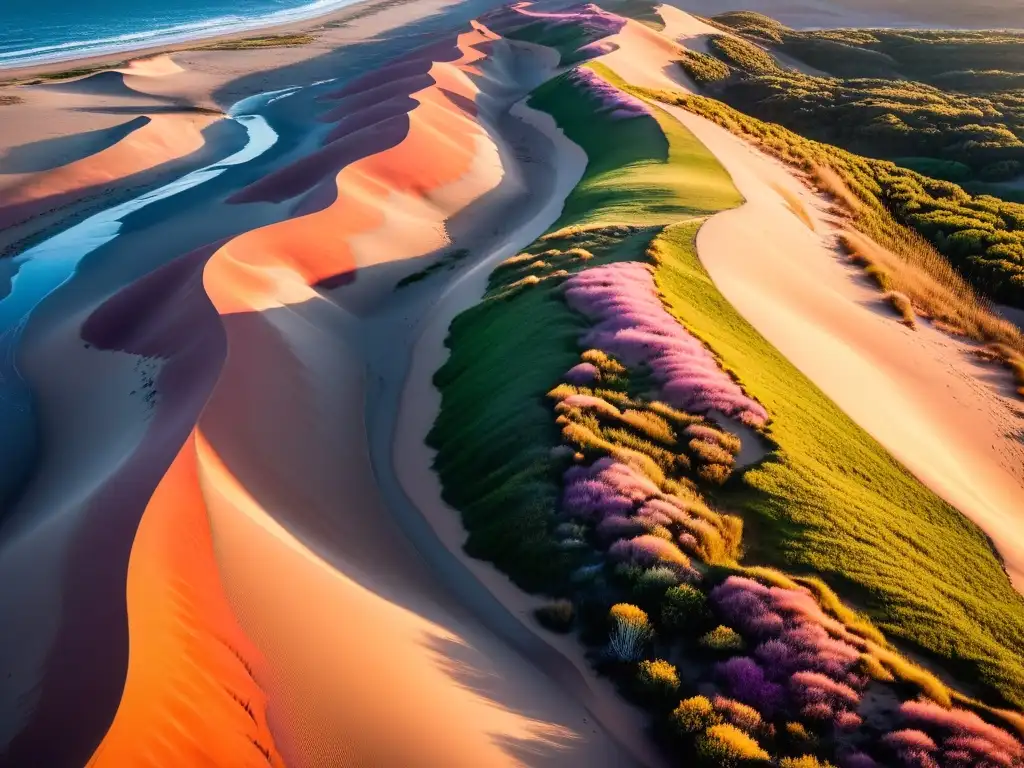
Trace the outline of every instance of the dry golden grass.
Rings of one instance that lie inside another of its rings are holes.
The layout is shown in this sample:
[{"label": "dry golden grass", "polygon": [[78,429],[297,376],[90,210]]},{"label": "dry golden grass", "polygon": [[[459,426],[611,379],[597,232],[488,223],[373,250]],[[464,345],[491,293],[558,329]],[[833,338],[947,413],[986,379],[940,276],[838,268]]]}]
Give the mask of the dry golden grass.
[{"label": "dry golden grass", "polygon": [[812,232],[815,231],[814,223],[803,202],[796,194],[781,185],[775,184],[771,185],[779,195],[783,198],[791,212],[799,218]]},{"label": "dry golden grass", "polygon": [[903,324],[910,328],[916,328],[916,315],[912,303],[908,297],[899,291],[890,291],[886,293],[885,297],[899,315],[901,315]]},{"label": "dry golden grass", "polygon": [[837,172],[830,167],[814,163],[811,168],[811,178],[817,187],[834,197],[848,212],[855,214],[862,210],[863,205],[859,198],[851,191]]},{"label": "dry golden grass", "polygon": [[1017,326],[995,314],[941,255],[916,235],[907,233],[901,242],[894,242],[898,254],[852,228],[846,228],[839,237],[851,260],[864,267],[888,294],[889,300],[910,326],[914,314],[930,318],[936,326],[987,344],[986,353],[1004,364],[1015,376],[1019,394],[1024,395],[1024,335]]}]

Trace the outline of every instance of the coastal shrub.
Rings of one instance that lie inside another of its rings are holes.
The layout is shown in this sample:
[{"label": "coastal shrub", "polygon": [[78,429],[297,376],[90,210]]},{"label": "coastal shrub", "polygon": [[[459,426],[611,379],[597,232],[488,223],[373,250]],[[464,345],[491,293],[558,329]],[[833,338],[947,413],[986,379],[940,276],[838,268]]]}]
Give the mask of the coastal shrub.
[{"label": "coastal shrub", "polygon": [[935,742],[925,733],[919,730],[911,729],[905,729],[889,733],[881,740],[888,746],[897,751],[914,751],[919,750],[933,753],[937,748]]},{"label": "coastal shrub", "polygon": [[735,700],[720,696],[716,696],[712,703],[716,712],[720,714],[725,721],[748,733],[752,734],[763,725],[760,713],[752,707]]},{"label": "coastal shrub", "polygon": [[785,724],[785,733],[790,742],[791,742],[799,748],[803,748],[807,746],[815,746],[817,743],[817,737],[807,730],[806,726],[799,722],[792,721]]},{"label": "coastal shrub", "polygon": [[719,652],[733,652],[742,651],[744,647],[744,642],[742,637],[732,629],[723,625],[719,626],[703,635],[699,640],[699,643],[706,648]]},{"label": "coastal shrub", "polygon": [[575,609],[573,603],[565,598],[534,609],[535,616],[540,624],[551,631],[566,633],[571,630],[575,616]]},{"label": "coastal shrub", "polygon": [[670,716],[670,725],[673,731],[677,736],[684,737],[701,733],[710,727],[722,723],[722,715],[717,712],[709,699],[704,696],[695,696],[681,701]]},{"label": "coastal shrub", "polygon": [[769,755],[760,746],[757,741],[735,726],[728,724],[720,724],[709,727],[697,740],[696,751],[700,765],[709,767],[737,768],[742,766],[764,764],[769,760]]},{"label": "coastal shrub", "polygon": [[567,304],[592,321],[593,327],[583,336],[582,343],[602,350],[631,367],[645,366],[659,385],[659,399],[692,413],[703,413],[714,409],[752,426],[761,426],[767,419],[767,413],[762,406],[746,396],[740,388],[720,367],[710,352],[684,329],[664,308],[657,294],[650,268],[639,262],[618,262],[578,272],[567,281],[564,293]]},{"label": "coastal shrub", "polygon": [[714,35],[709,38],[708,43],[710,50],[721,59],[728,63],[737,67],[740,71],[750,74],[760,74],[764,75],[780,73],[780,69],[772,56],[760,48],[740,38],[722,35]]},{"label": "coastal shrub", "polygon": [[916,328],[916,314],[909,298],[904,294],[898,291],[890,291],[885,296],[886,300],[890,303],[895,310],[902,318],[901,322],[908,327],[912,328]]},{"label": "coastal shrub", "polygon": [[779,762],[780,768],[835,768],[828,762],[819,761],[816,757],[809,755],[805,755],[800,757],[790,757],[784,758]]},{"label": "coastal shrub", "polygon": [[644,647],[654,635],[646,612],[632,604],[618,603],[611,608],[609,614],[612,625],[608,645],[609,651],[614,658],[622,662],[637,661],[642,657]]},{"label": "coastal shrub", "polygon": [[656,609],[663,601],[667,590],[676,588],[680,581],[679,573],[675,568],[666,566],[655,566],[657,567],[643,569],[636,580],[634,588],[639,602],[645,605],[650,605]]},{"label": "coastal shrub", "polygon": [[679,61],[680,65],[689,77],[699,86],[704,86],[728,79],[733,72],[728,65],[714,56],[699,52],[684,50]]},{"label": "coastal shrub", "polygon": [[786,692],[783,686],[769,679],[764,668],[750,657],[736,656],[716,665],[716,674],[723,682],[726,689],[733,698],[756,708],[765,716],[771,718],[786,702]]},{"label": "coastal shrub", "polygon": [[895,679],[891,673],[873,656],[869,654],[862,654],[858,663],[858,670],[872,679],[881,682],[891,682]]},{"label": "coastal shrub", "polygon": [[666,631],[680,635],[684,633],[700,627],[706,623],[710,615],[706,596],[699,590],[689,584],[681,584],[670,588],[664,593],[661,605],[661,621]]},{"label": "coastal shrub", "polygon": [[641,661],[638,666],[635,679],[635,688],[639,696],[651,705],[659,708],[668,705],[673,700],[678,700],[678,693],[680,682],[676,667],[664,659],[657,659],[652,661]]},{"label": "coastal shrub", "polygon": [[929,728],[940,729],[985,739],[1016,758],[1024,758],[1024,746],[1015,738],[1003,730],[984,721],[975,713],[957,708],[947,708],[928,701],[907,701],[902,704],[899,712],[901,717],[905,722]]}]

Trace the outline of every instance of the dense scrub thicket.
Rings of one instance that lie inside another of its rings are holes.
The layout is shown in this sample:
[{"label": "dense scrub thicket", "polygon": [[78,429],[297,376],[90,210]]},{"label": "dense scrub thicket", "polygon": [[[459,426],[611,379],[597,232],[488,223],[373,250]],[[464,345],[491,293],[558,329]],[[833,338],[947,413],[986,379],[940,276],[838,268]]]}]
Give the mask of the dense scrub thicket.
[{"label": "dense scrub thicket", "polygon": [[[680,64],[710,95],[756,119],[784,126],[797,136],[779,136],[788,154],[799,153],[808,169],[817,162],[834,168],[860,197],[883,206],[898,222],[915,230],[936,247],[984,296],[998,302],[1024,308],[1024,205],[987,194],[971,194],[962,185],[977,179],[994,180],[1018,177],[1024,169],[1024,93],[1006,93],[972,96],[944,91],[932,85],[905,80],[817,77],[779,68],[763,49],[746,40],[722,35],[711,40],[712,55],[688,53]],[[837,59],[850,69],[860,67],[880,75],[863,54],[885,58],[885,67],[908,67],[925,74],[930,59],[917,49],[928,49],[948,62],[985,61],[993,45],[1005,54],[1006,66],[1024,67],[1024,36],[996,36],[997,44],[975,33],[950,34],[955,43],[931,33],[864,32],[860,31],[797,33],[757,14],[720,15],[716,20],[761,43],[772,44],[792,55],[806,55],[805,44],[844,47]],[[956,80],[933,64],[932,76],[937,80]],[[751,125],[746,130],[765,135],[771,128]]]},{"label": "dense scrub thicket", "polygon": [[[1001,182],[1024,174],[1024,39],[1024,34],[993,32],[936,32],[905,30],[833,30],[804,32],[792,30],[766,17],[751,13],[731,13],[715,17],[714,22],[760,44],[784,53],[821,71],[821,78],[777,67],[751,66],[750,58],[728,59],[744,75],[728,85],[730,104],[757,109],[756,116],[779,122],[812,137],[861,153],[884,158],[925,157],[958,163],[969,168],[973,179]],[[744,41],[726,38],[734,48]],[[756,46],[751,46],[761,57],[766,54]]]}]

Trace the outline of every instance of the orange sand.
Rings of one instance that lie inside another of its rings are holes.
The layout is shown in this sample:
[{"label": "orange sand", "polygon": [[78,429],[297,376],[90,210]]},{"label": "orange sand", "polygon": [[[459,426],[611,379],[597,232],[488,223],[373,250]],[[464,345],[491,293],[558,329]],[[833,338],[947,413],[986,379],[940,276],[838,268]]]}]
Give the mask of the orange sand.
[{"label": "orange sand", "polygon": [[82,159],[39,174],[35,174],[4,190],[3,205],[10,206],[111,183],[196,152],[204,146],[203,130],[220,118],[215,115],[195,113],[157,115],[150,116],[150,121],[110,147]]},{"label": "orange sand", "polygon": [[198,484],[194,438],[190,437],[156,490],[141,521],[129,561],[127,600],[131,642],[126,686],[115,720],[89,764],[94,767],[151,766],[283,766],[266,721],[266,697],[250,671],[258,654],[238,626],[221,586],[204,501]]}]

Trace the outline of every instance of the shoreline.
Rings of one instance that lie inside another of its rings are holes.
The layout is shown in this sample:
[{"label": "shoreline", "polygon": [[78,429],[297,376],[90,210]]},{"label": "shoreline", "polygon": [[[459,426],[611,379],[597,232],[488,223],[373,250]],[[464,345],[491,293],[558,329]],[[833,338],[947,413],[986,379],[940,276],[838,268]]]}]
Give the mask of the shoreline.
[{"label": "shoreline", "polygon": [[[137,47],[132,46],[108,50],[85,55],[81,52],[68,57],[39,62],[8,65],[0,62],[0,88],[30,84],[36,78],[43,78],[68,72],[73,73],[66,80],[125,65],[134,60],[145,59],[164,54],[210,50],[251,50],[256,48],[217,48],[213,46],[241,42],[248,40],[314,33],[328,29],[343,26],[352,21],[388,8],[412,3],[414,0],[352,0],[349,4],[305,18],[286,21],[254,21],[253,25],[233,31],[167,38]],[[315,38],[310,41],[261,46],[265,48],[298,48],[316,44]]]}]

